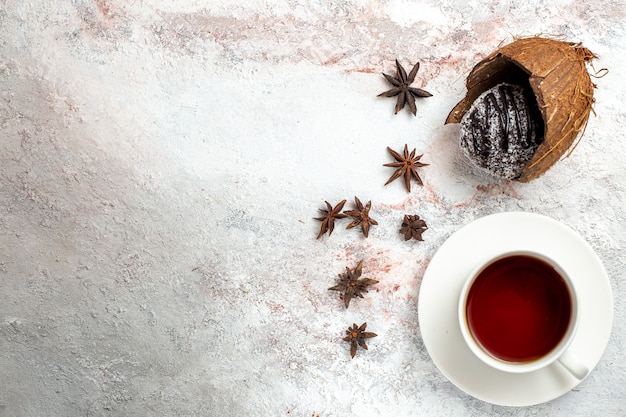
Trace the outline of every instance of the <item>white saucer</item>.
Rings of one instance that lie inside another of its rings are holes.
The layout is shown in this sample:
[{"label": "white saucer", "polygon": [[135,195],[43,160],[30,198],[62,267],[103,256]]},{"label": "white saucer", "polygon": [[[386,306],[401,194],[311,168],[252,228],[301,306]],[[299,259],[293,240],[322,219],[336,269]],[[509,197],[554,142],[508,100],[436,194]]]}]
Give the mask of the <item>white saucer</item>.
[{"label": "white saucer", "polygon": [[550,218],[537,214],[517,212],[490,215],[479,219],[465,226],[452,235],[440,248],[430,262],[421,283],[418,305],[419,324],[424,343],[434,362],[444,375],[460,389],[477,398],[490,403],[509,406],[527,406],[549,401],[566,393],[581,382],[576,379],[557,362],[541,370],[523,374],[510,374],[490,368],[482,362],[470,351],[461,335],[457,317],[457,306],[460,289],[468,274],[480,263],[502,250],[532,250],[544,253],[564,266],[571,274],[579,296],[580,320],[578,331],[570,347],[573,353],[591,370],[596,366],[604,351],[610,335],[613,317],[613,303],[611,287],[605,270],[600,260],[591,247],[572,229]]}]

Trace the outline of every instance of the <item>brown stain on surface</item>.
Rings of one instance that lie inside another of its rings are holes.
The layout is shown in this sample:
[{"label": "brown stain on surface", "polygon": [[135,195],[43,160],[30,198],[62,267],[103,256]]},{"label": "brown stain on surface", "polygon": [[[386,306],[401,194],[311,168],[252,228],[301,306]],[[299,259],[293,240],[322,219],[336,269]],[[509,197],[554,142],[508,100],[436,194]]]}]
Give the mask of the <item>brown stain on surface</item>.
[{"label": "brown stain on surface", "polygon": [[346,71],[348,72],[361,73],[367,73],[369,74],[381,72],[379,70],[374,68],[368,67],[364,67],[362,68],[358,68]]},{"label": "brown stain on surface", "polygon": [[[180,46],[159,40],[162,33],[175,32],[195,41],[214,41],[233,54],[232,58],[243,58],[254,61],[287,62],[309,61],[327,66],[341,66],[352,72],[375,73],[382,72],[384,68],[373,68],[371,62],[381,63],[381,56],[397,56],[397,44],[414,44],[413,34],[398,31],[395,36],[384,37],[379,34],[389,32],[389,24],[393,24],[387,19],[382,11],[371,12],[372,5],[362,8],[348,7],[348,18],[331,16],[324,13],[317,13],[309,18],[304,19],[291,14],[273,16],[257,13],[242,17],[224,16],[214,16],[204,13],[171,13],[159,11],[161,19],[149,28],[158,44],[176,53],[192,53],[186,45]],[[428,54],[430,45],[420,44],[411,49],[412,61]],[[346,18],[351,22],[367,22],[367,30],[357,24],[346,24]],[[320,21],[324,21],[323,30],[318,26]],[[238,47],[245,42],[245,48]]]},{"label": "brown stain on surface", "polygon": [[101,16],[105,17],[106,18],[109,16],[110,10],[108,5],[107,2],[99,0],[94,0],[94,2]]}]

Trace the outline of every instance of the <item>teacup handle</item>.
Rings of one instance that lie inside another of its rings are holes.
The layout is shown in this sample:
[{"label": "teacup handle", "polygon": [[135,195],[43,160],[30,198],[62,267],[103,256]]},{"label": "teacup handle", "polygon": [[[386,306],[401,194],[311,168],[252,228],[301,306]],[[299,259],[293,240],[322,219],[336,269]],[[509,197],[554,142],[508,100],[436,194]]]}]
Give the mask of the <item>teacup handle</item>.
[{"label": "teacup handle", "polygon": [[589,370],[570,350],[566,350],[557,361],[563,366],[575,377],[580,380],[586,377],[589,372]]}]

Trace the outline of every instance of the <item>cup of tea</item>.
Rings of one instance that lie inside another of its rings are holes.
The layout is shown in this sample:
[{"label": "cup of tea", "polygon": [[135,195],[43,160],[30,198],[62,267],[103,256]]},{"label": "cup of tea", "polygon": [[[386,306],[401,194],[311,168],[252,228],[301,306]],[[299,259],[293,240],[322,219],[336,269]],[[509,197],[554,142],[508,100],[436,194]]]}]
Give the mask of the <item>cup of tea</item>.
[{"label": "cup of tea", "polygon": [[493,257],[475,269],[468,277],[462,288],[458,305],[458,317],[463,338],[472,352],[487,365],[504,372],[517,373],[531,372],[548,366],[558,361],[576,378],[583,379],[589,372],[588,368],[568,350],[576,332],[579,319],[578,303],[575,286],[569,275],[557,262],[542,254],[530,251],[510,251]]}]

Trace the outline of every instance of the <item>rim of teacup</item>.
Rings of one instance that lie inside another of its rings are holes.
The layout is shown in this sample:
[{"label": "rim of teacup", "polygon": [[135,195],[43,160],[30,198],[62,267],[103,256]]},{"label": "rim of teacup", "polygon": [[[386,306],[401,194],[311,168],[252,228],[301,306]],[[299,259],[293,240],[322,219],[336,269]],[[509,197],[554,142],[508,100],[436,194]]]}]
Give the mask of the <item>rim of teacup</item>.
[{"label": "rim of teacup", "polygon": [[[497,254],[482,262],[469,274],[462,287],[459,295],[458,310],[458,319],[461,332],[466,344],[475,356],[491,367],[505,372],[516,373],[532,372],[550,365],[559,359],[566,351],[574,338],[579,322],[579,308],[575,285],[567,271],[554,259],[542,253],[531,250],[510,250]],[[480,273],[492,263],[507,257],[520,255],[534,257],[547,263],[555,269],[567,284],[571,302],[571,313],[567,331],[561,340],[549,353],[538,359],[527,362],[509,362],[496,357],[485,351],[475,339],[470,330],[467,322],[466,311],[467,296],[472,285]]]}]

